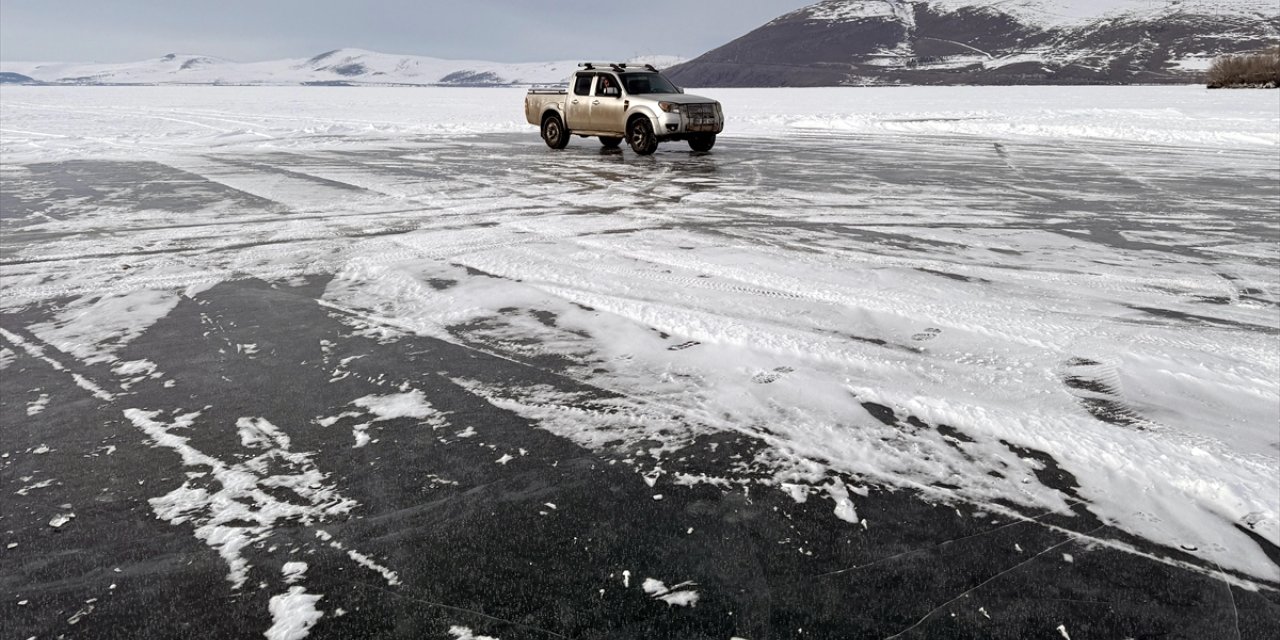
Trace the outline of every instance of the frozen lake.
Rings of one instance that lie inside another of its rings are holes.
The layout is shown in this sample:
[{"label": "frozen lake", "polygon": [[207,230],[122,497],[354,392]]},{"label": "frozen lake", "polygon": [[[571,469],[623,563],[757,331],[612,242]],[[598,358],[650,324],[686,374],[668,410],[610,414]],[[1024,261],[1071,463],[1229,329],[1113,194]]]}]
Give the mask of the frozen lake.
[{"label": "frozen lake", "polygon": [[729,129],[709,155],[670,142],[649,158],[578,139],[564,152],[549,151],[522,117],[519,90],[180,87],[5,87],[1,104],[0,461],[5,496],[1,616],[26,635],[198,637],[211,625],[226,636],[515,638],[1012,637],[1268,637],[1280,621],[1280,94],[1159,87],[706,90],[725,104]]}]

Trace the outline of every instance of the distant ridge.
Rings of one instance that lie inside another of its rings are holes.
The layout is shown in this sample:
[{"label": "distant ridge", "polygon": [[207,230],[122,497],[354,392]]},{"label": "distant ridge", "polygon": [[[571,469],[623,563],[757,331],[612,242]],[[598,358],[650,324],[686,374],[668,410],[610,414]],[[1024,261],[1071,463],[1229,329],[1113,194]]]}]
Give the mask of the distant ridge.
[{"label": "distant ridge", "polygon": [[[297,85],[322,86],[513,86],[565,82],[579,61],[561,61],[534,63],[504,63],[484,61],[452,60],[420,56],[387,54],[348,48],[328,51],[309,58],[242,63],[204,55],[172,53],[157,58],[130,63],[92,64],[20,62],[0,62],[0,67],[6,75],[44,84],[105,85]],[[669,56],[650,56],[670,64],[678,64],[682,59]]]},{"label": "distant ridge", "polygon": [[1197,82],[1211,61],[1217,56],[1261,49],[1280,42],[1280,3],[1275,0],[826,0],[784,15],[735,40],[671,70],[674,81],[687,86],[807,86],[921,84],[1105,84]]},{"label": "distant ridge", "polygon": [[28,76],[22,74],[10,72],[0,72],[0,84],[39,84],[39,82]]}]

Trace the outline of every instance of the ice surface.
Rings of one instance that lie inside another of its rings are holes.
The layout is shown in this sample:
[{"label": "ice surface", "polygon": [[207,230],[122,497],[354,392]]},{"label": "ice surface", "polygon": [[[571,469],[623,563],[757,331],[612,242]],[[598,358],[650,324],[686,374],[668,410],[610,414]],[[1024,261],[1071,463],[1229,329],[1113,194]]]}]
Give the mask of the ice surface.
[{"label": "ice surface", "polygon": [[[706,157],[665,151],[649,161],[582,151],[546,152],[518,113],[519,91],[230,88],[52,88],[6,87],[0,145],[8,166],[73,159],[155,160],[200,180],[268,201],[273,210],[212,205],[200,214],[236,223],[233,234],[198,239],[160,223],[154,211],[43,219],[30,228],[60,238],[53,244],[15,250],[0,302],[10,312],[50,303],[55,320],[29,328],[37,340],[0,329],[12,358],[39,357],[57,369],[107,361],[187,296],[214,282],[245,277],[284,282],[303,274],[332,275],[321,302],[360,335],[388,341],[416,333],[519,361],[555,360],[566,377],[605,394],[525,381],[447,380],[539,427],[595,450],[638,445],[663,456],[706,434],[738,433],[767,443],[769,451],[750,463],[795,500],[825,500],[836,526],[859,522],[855,484],[888,485],[947,499],[1063,513],[1078,500],[1116,528],[1175,548],[1189,544],[1203,562],[1275,582],[1276,569],[1237,524],[1279,541],[1276,423],[1280,423],[1276,262],[1266,195],[1186,192],[1179,182],[1227,173],[1254,176],[1260,193],[1274,181],[1280,124],[1276,92],[1210,92],[1194,87],[993,87],[713,91],[731,117],[722,146]],[[226,559],[233,584],[244,579],[256,543],[282,517],[316,523],[351,506],[306,455],[292,450],[285,426],[246,416],[234,423],[245,460],[196,451],[181,433],[199,416],[138,407],[126,416],[154,442],[208,475],[151,501],[157,516],[190,527]],[[356,400],[358,410],[316,420],[320,425],[409,418],[437,425],[426,391],[403,389]],[[1078,480],[1077,495],[1039,481],[1045,464],[1007,445],[1043,452]],[[128,257],[131,269],[86,268],[72,257],[93,251]],[[338,540],[327,542],[393,584],[398,574]],[[106,222],[146,226],[123,239],[96,233]],[[737,482],[737,478],[654,476],[654,482]],[[270,481],[299,495],[287,502],[261,489]],[[512,138],[479,135],[522,131],[530,144],[512,150]],[[230,168],[226,159],[252,159],[261,169]],[[117,391],[86,385],[101,401],[115,400]],[[1167,157],[1195,165],[1198,176],[1168,165]],[[368,363],[352,359],[337,375],[352,375]],[[248,465],[254,461],[284,468],[269,476]],[[170,251],[161,262],[138,259],[150,250]],[[930,161],[967,173],[930,173]],[[1152,199],[1169,204],[1167,212],[1143,208]],[[854,157],[833,175],[824,164]],[[516,459],[496,449],[489,460]]]}]

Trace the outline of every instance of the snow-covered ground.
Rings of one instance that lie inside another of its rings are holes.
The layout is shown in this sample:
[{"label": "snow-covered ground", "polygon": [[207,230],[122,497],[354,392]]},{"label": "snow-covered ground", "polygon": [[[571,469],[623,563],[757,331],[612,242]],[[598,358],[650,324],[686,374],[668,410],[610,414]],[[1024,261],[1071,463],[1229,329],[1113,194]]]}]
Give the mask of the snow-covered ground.
[{"label": "snow-covered ground", "polygon": [[[571,379],[615,394],[603,400],[541,384],[504,385],[455,376],[450,383],[580,445],[603,450],[620,441],[672,452],[698,435],[739,432],[770,444],[751,469],[768,469],[771,486],[796,498],[830,500],[834,520],[875,528],[856,509],[868,486],[905,488],[1006,513],[1064,512],[1081,503],[1109,526],[1186,554],[1190,561],[1107,536],[1071,535],[1247,586],[1280,583],[1280,570],[1241,528],[1280,545],[1280,292],[1276,224],[1280,121],[1277,92],[1210,92],[1196,87],[1012,87],[692,91],[723,100],[730,124],[719,147],[704,156],[672,143],[651,159],[600,151],[595,141],[576,141],[565,153],[546,151],[522,116],[519,90],[5,87],[0,132],[5,188],[29,213],[6,245],[0,311],[56,302],[51,319],[22,327],[45,346],[6,331],[7,352],[112,364],[116,352],[180,303],[219,282],[253,277],[282,282],[308,274],[331,276],[320,302],[363,334],[386,340],[409,334],[483,345],[506,358],[558,357]],[[183,214],[129,202],[144,186],[124,178],[109,198],[69,187],[92,168],[70,162],[71,176],[49,182],[47,161],[122,161],[165,165],[167,188],[189,191]],[[109,385],[84,380],[83,390],[126,405],[124,416],[145,436],[221,473],[240,471],[196,450],[177,434],[202,414],[184,413],[168,424]],[[298,478],[320,477],[311,458],[289,450],[288,427],[245,417],[243,441],[295,462]],[[195,509],[217,523],[237,521],[204,493],[194,507],[177,490],[157,499],[176,525]],[[351,399],[372,412],[429,418],[429,393],[400,389],[413,407]],[[275,522],[259,519],[249,538],[220,537],[219,548],[236,576],[245,568],[239,551]],[[278,617],[296,608],[310,625],[316,597],[292,587],[270,603]],[[1080,483],[1071,490],[1041,480],[1046,464],[1022,450],[1043,451]],[[124,390],[139,375],[162,375],[154,363],[115,363]],[[357,447],[374,447],[379,417],[352,428]],[[662,482],[736,482],[741,479],[690,476]],[[346,514],[340,486],[320,492]],[[317,523],[333,515],[307,505]]]},{"label": "snow-covered ground", "polygon": [[[523,119],[523,89],[350,88],[220,87],[5,87],[0,148],[8,163],[77,157],[128,157],[139,152],[172,154],[355,147],[394,142],[411,137],[534,131]],[[953,134],[1016,138],[1091,139],[1228,148],[1276,149],[1280,144],[1280,93],[1261,91],[1216,91],[1189,87],[962,87],[763,89],[689,89],[693,93],[723,101],[728,119],[725,137],[780,137],[803,132]]]}]

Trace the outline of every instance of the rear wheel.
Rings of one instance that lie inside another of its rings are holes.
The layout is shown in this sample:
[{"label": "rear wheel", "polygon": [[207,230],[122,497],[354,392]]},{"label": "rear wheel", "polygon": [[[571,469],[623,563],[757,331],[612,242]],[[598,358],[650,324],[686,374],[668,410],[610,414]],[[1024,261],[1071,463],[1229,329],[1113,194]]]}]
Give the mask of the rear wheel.
[{"label": "rear wheel", "polygon": [[655,152],[659,144],[650,121],[647,117],[637,117],[630,121],[627,128],[627,140],[633,151],[639,155],[649,155]]},{"label": "rear wheel", "polygon": [[555,114],[549,114],[542,120],[541,133],[542,137],[548,146],[553,149],[564,149],[567,145],[569,141],[570,135],[559,116]]},{"label": "rear wheel", "polygon": [[601,144],[606,148],[611,149],[619,147],[623,139],[622,137],[613,137],[601,136],[600,139]]},{"label": "rear wheel", "polygon": [[716,134],[701,134],[689,138],[688,142],[691,149],[696,152],[706,152],[712,149],[716,141]]}]

